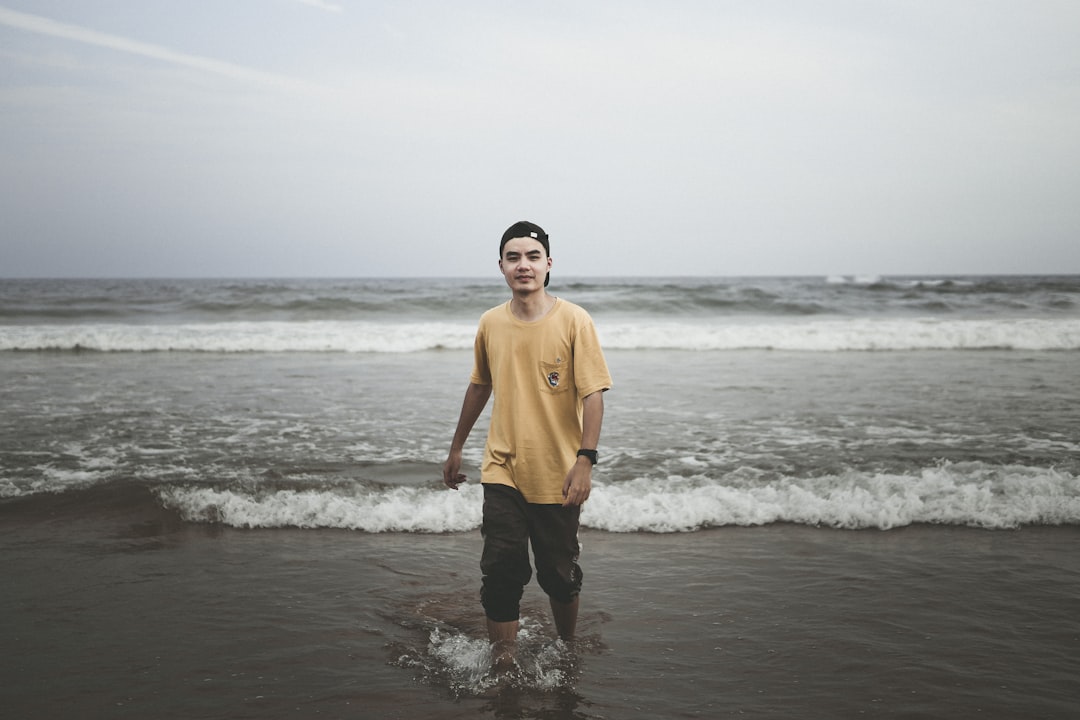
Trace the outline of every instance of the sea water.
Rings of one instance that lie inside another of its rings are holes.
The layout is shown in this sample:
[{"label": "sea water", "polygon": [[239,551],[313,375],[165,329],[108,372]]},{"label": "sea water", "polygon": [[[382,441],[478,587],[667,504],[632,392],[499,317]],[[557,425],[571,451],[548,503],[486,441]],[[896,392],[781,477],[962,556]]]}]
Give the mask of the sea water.
[{"label": "sea water", "polygon": [[[584,525],[605,530],[665,532],[782,521],[850,528],[888,528],[923,522],[995,527],[1080,523],[1080,402],[1080,277],[670,279],[578,280],[557,284],[552,291],[585,306],[593,314],[614,375],[593,499],[583,514]],[[507,298],[498,281],[414,280],[36,280],[0,282],[0,394],[0,496],[10,497],[118,482],[142,482],[189,520],[252,527],[338,527],[370,531],[445,532],[478,527],[480,490],[473,484],[448,494],[437,481],[471,365],[470,352],[478,314]],[[474,480],[483,444],[484,417],[465,454]]]},{"label": "sea water", "polygon": [[0,565],[6,580],[0,623],[12,649],[3,658],[5,705],[31,712],[109,706],[118,717],[286,717],[299,708],[339,717],[619,717],[812,716],[969,714],[1068,718],[1077,707],[1069,679],[1080,671],[1080,634],[1074,607],[1080,584],[1074,548],[1080,510],[1080,276],[1051,277],[558,279],[552,293],[585,306],[596,322],[612,373],[593,493],[582,514],[586,585],[579,643],[565,648],[555,643],[542,599],[527,594],[521,642],[524,673],[495,703],[476,591],[481,494],[477,481],[487,414],[464,450],[468,482],[456,492],[442,487],[441,471],[470,371],[478,315],[509,297],[501,280],[1,280],[0,287]]}]

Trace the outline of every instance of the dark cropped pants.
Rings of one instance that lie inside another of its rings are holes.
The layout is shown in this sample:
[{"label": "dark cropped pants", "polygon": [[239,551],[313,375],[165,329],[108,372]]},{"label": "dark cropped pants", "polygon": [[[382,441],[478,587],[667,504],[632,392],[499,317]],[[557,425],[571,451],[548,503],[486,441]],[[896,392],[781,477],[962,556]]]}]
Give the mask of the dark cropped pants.
[{"label": "dark cropped pants", "polygon": [[519,620],[521,596],[532,575],[528,547],[531,542],[538,583],[546,594],[560,603],[569,603],[580,593],[583,575],[578,560],[580,549],[577,537],[581,507],[528,503],[517,489],[505,485],[484,484],[484,498],[482,532],[484,543],[481,561],[482,575],[481,601],[488,619],[498,622]]}]

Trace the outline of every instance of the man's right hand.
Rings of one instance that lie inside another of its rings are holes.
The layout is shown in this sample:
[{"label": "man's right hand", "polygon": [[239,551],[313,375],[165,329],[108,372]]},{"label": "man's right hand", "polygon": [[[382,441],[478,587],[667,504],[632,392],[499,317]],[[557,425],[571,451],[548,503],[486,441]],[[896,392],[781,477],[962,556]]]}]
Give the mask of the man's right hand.
[{"label": "man's right hand", "polygon": [[443,481],[446,486],[457,491],[459,485],[463,482],[467,481],[467,477],[460,472],[461,462],[461,450],[451,450],[449,455],[443,466]]}]

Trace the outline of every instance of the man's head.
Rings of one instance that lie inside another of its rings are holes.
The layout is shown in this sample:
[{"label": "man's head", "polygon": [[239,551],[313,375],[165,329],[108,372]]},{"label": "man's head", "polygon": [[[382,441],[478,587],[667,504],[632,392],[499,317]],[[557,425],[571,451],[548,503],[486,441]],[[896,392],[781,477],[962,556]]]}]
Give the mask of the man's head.
[{"label": "man's head", "polygon": [[[510,226],[503,234],[500,245],[500,266],[505,259],[504,250],[508,241],[523,238],[538,242],[543,248],[545,260],[550,260],[549,238],[547,234],[539,225],[526,221],[519,221]],[[547,287],[550,280],[550,269],[544,279],[544,287]],[[550,261],[547,266],[550,268]]]}]

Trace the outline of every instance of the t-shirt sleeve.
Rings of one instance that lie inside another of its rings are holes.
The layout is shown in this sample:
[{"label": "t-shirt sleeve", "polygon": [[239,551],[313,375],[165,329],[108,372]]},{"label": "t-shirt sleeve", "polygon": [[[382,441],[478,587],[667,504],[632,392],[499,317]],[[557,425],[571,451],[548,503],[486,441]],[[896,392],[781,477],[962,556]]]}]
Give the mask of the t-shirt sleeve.
[{"label": "t-shirt sleeve", "polygon": [[575,336],[574,357],[574,373],[577,390],[579,397],[585,397],[593,393],[611,388],[612,380],[599,340],[595,326],[590,316],[583,311]]},{"label": "t-shirt sleeve", "polygon": [[471,383],[479,385],[492,385],[491,370],[488,360],[485,329],[483,321],[481,321],[474,342],[474,364],[470,379]]}]

